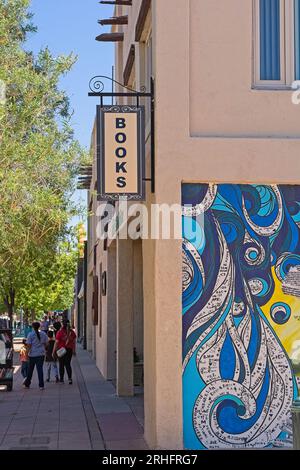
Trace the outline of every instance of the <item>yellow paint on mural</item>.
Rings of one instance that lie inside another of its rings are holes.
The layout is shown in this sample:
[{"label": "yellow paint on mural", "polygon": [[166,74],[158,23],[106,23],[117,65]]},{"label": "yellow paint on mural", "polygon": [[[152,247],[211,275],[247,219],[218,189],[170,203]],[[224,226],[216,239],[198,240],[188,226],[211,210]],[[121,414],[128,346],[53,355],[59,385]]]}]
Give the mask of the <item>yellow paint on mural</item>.
[{"label": "yellow paint on mural", "polygon": [[[300,339],[300,299],[294,296],[284,294],[282,288],[282,284],[278,279],[275,273],[275,269],[272,267],[272,273],[275,284],[275,288],[274,293],[270,301],[261,308],[263,312],[273,328],[280,340],[289,357],[291,357],[294,342]],[[289,305],[291,309],[291,316],[287,323],[280,325],[275,323],[272,319],[270,314],[272,305],[278,302],[283,302]]]}]

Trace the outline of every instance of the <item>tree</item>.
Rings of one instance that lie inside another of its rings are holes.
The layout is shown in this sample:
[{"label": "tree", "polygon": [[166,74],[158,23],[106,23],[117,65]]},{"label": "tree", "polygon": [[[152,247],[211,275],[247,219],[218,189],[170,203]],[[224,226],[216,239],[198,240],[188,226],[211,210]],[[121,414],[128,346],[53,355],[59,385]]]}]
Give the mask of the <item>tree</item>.
[{"label": "tree", "polygon": [[22,306],[24,310],[34,311],[38,317],[45,311],[64,310],[72,306],[74,295],[74,279],[76,271],[78,256],[78,250],[74,243],[67,243],[65,242],[60,245],[54,258],[41,260],[41,264],[34,269],[31,273],[27,269],[27,276],[25,284],[18,293],[16,304]]},{"label": "tree", "polygon": [[11,317],[16,299],[29,281],[37,282],[41,266],[47,265],[47,260],[53,259],[57,260],[58,246],[62,247],[68,233],[68,220],[77,212],[71,203],[71,195],[75,188],[75,179],[79,167],[86,159],[85,153],[74,138],[70,123],[72,115],[67,94],[59,89],[59,79],[70,70],[75,60],[73,55],[53,58],[48,48],[39,52],[37,57],[22,48],[28,32],[35,31],[28,10],[29,0],[0,0],[0,78],[6,85],[6,105],[0,105],[0,293]]}]

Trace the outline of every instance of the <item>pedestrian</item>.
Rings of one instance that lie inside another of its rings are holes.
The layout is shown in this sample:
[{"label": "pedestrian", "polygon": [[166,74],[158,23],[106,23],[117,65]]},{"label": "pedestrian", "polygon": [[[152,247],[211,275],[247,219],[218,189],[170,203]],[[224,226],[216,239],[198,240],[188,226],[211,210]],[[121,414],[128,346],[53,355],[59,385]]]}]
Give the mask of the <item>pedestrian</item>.
[{"label": "pedestrian", "polygon": [[68,376],[69,384],[72,384],[72,372],[71,363],[72,357],[76,350],[76,336],[75,332],[71,329],[69,321],[67,319],[63,319],[63,323],[61,329],[57,332],[55,345],[53,352],[54,357],[58,356],[59,364],[59,368],[60,382],[64,383],[64,373],[65,368]]},{"label": "pedestrian", "polygon": [[41,322],[40,327],[42,331],[43,331],[47,334],[49,327],[50,323],[48,319],[48,316],[46,315],[44,315],[43,320]]},{"label": "pedestrian", "polygon": [[62,325],[61,324],[61,323],[58,319],[54,321],[53,324],[54,332],[56,338],[57,333],[60,329]]},{"label": "pedestrian", "polygon": [[24,388],[30,388],[33,372],[36,365],[38,377],[40,390],[44,390],[44,380],[43,367],[45,356],[45,349],[48,342],[48,338],[45,332],[40,330],[40,322],[33,322],[32,327],[33,331],[28,334],[27,340],[27,344],[29,348],[29,368],[28,372],[27,377],[24,381]]},{"label": "pedestrian", "polygon": [[46,347],[46,353],[47,373],[47,382],[50,382],[51,374],[51,369],[53,369],[55,375],[56,383],[59,382],[58,371],[57,366],[57,362],[55,357],[53,357],[53,351],[55,343],[54,333],[51,329],[48,332],[48,343]]},{"label": "pedestrian", "polygon": [[20,350],[19,357],[20,355],[21,369],[21,373],[24,379],[26,379],[28,373],[29,365],[29,360],[28,351],[29,349],[26,342],[26,341],[25,337],[23,340],[23,344]]}]

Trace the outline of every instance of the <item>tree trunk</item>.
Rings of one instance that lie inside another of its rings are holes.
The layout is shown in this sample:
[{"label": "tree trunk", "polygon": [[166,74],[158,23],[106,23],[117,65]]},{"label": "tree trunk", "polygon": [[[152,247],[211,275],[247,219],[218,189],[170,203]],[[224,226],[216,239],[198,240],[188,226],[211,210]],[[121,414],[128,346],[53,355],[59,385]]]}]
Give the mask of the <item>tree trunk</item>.
[{"label": "tree trunk", "polygon": [[13,318],[15,302],[15,293],[14,289],[10,289],[8,295],[5,296],[4,301],[5,304],[7,308],[7,312],[9,317],[10,328],[14,327],[13,326]]},{"label": "tree trunk", "polygon": [[30,310],[27,308],[25,308],[24,311],[23,321],[25,326],[29,326],[30,316]]}]

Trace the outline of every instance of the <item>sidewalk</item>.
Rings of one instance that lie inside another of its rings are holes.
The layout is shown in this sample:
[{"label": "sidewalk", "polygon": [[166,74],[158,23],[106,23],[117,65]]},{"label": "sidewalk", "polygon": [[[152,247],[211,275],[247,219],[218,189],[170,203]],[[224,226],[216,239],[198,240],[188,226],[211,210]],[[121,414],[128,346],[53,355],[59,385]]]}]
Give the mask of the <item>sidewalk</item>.
[{"label": "sidewalk", "polygon": [[140,396],[127,399],[117,397],[113,385],[105,381],[87,352],[78,347],[77,356],[72,360],[73,372],[73,385],[66,384],[46,383],[44,392],[39,390],[35,372],[31,388],[27,390],[22,387],[22,379],[19,366],[15,367],[14,387],[12,392],[0,391],[0,450],[22,450],[26,449],[49,450],[130,450],[148,449],[143,437],[143,414],[142,401]]}]

